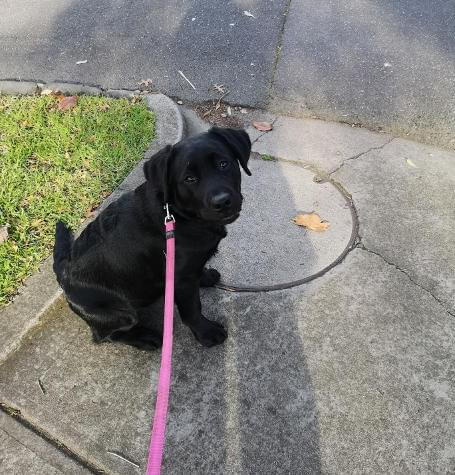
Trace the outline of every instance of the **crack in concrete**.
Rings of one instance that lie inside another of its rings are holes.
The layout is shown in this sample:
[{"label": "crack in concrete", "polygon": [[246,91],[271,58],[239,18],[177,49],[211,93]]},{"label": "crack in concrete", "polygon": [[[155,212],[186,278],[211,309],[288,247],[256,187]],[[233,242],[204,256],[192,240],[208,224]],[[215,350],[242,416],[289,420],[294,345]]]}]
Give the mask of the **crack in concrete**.
[{"label": "crack in concrete", "polygon": [[277,42],[275,50],[275,56],[274,61],[272,67],[271,76],[266,102],[269,103],[272,96],[273,89],[275,84],[276,73],[281,54],[282,47],[285,28],[289,13],[292,0],[288,0],[284,10],[283,15],[284,19],[282,23]]},{"label": "crack in concrete", "polygon": [[332,175],[338,171],[349,161],[355,160],[367,154],[372,151],[377,150],[382,150],[394,140],[395,140],[395,137],[392,137],[386,142],[380,146],[374,147],[372,147],[365,151],[359,153],[351,157],[349,157],[343,160],[339,166],[338,166],[333,170],[328,173],[327,176],[331,177]]},{"label": "crack in concrete", "polygon": [[375,255],[381,258],[388,265],[393,267],[397,270],[405,275],[409,280],[412,283],[431,296],[443,309],[446,313],[455,318],[455,313],[447,308],[446,303],[432,293],[431,291],[415,280],[404,270],[394,263],[390,261],[378,252],[372,250],[368,248],[361,242],[359,242],[356,247],[364,251]]}]

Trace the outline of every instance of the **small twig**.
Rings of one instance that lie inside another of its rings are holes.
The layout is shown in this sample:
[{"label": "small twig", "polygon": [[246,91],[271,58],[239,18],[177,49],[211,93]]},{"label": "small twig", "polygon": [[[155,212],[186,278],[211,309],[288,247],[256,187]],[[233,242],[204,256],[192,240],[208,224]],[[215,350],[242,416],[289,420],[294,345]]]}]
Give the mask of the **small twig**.
[{"label": "small twig", "polygon": [[222,99],[230,93],[230,91],[226,91],[218,100],[218,101],[215,107],[215,110],[218,110],[221,104]]},{"label": "small twig", "polygon": [[182,71],[178,70],[178,72],[190,85],[194,90],[196,90],[195,86],[192,84],[190,80],[186,77]]},{"label": "small twig", "polygon": [[225,93],[225,86],[222,84],[214,84],[213,87],[221,94]]},{"label": "small twig", "polygon": [[107,453],[114,456],[119,458],[128,463],[138,468],[140,468],[140,466],[134,462],[131,461],[119,454],[115,452],[109,451],[107,451]]},{"label": "small twig", "polygon": [[38,379],[38,384],[41,390],[44,395],[46,394],[46,390],[41,380],[42,379]]}]

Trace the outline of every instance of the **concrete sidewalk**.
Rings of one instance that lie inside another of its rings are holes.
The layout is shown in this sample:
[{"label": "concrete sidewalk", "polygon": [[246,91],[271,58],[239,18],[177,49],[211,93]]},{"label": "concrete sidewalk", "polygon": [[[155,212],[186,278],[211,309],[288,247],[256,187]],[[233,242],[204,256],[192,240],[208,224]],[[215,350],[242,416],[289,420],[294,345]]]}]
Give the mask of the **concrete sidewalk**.
[{"label": "concrete sidewalk", "polygon": [[[455,154],[405,140],[339,124],[262,115],[275,123],[273,131],[261,134],[251,128],[253,177],[243,179],[247,201],[242,219],[263,212],[264,229],[257,223],[252,230],[266,234],[270,249],[278,251],[295,239],[281,270],[275,273],[274,252],[267,253],[262,237],[236,231],[237,222],[225,242],[226,252],[215,265],[236,284],[254,274],[268,283],[291,281],[301,276],[300,258],[311,263],[309,283],[280,291],[231,293],[216,288],[203,291],[203,304],[206,317],[225,322],[230,336],[224,346],[208,349],[200,347],[176,318],[173,383],[164,469],[168,474],[345,473],[446,473],[455,471],[455,212]],[[10,459],[15,450],[2,452],[0,463],[12,473],[23,473],[20,463],[30,463],[37,454],[58,473],[104,472],[133,475],[144,471],[160,354],[142,352],[121,345],[92,345],[86,325],[62,304],[46,316],[42,324],[0,368],[0,398],[4,409],[20,411],[19,418],[34,430],[21,438],[20,462]],[[294,212],[313,210],[304,207],[330,214],[332,241],[340,246],[321,245],[318,236],[302,230],[302,243],[284,227]],[[205,127],[189,109],[185,113],[190,134]],[[62,443],[68,460],[52,462],[51,451]],[[346,248],[343,260],[328,270],[324,260],[330,253],[332,261]],[[37,450],[37,434],[44,434],[48,445]],[[11,429],[4,428],[11,416],[0,420],[3,431],[15,440]],[[244,258],[233,256],[229,249],[244,249]],[[347,199],[346,210],[335,189],[342,190]],[[34,473],[54,473],[35,464]],[[257,184],[270,189],[270,193],[258,193]],[[351,198],[356,216],[346,211]],[[311,193],[311,204],[297,201]],[[261,153],[275,157],[277,161],[262,160]],[[350,232],[355,232],[353,245],[349,245]],[[313,191],[321,186],[320,198]],[[259,112],[248,118],[262,118]]]}]

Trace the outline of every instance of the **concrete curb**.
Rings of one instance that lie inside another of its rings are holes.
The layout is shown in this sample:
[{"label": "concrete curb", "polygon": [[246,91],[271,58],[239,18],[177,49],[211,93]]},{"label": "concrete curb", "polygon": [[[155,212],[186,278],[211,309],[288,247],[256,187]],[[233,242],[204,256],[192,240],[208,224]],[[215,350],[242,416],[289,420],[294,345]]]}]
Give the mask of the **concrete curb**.
[{"label": "concrete curb", "polygon": [[[52,257],[43,262],[38,272],[29,277],[19,291],[13,302],[0,311],[0,364],[19,348],[24,338],[43,321],[43,317],[48,311],[62,303],[62,292],[55,279],[52,269]],[[144,159],[140,161],[124,180],[102,204],[98,209],[97,214],[123,194],[137,187],[144,179],[142,168],[143,162],[167,144],[174,144],[183,139],[185,132],[185,122],[178,106],[168,97],[162,94],[143,94],[149,109],[156,114],[156,130],[155,139],[144,155]],[[134,97],[135,91],[123,90],[104,90],[100,88],[68,83],[50,83],[46,84],[31,82],[7,81],[0,81],[0,94],[19,95],[33,95],[41,89],[49,89],[58,90],[65,94],[84,94],[97,96],[101,95],[116,98]],[[87,220],[81,226],[79,233],[91,221]]]}]

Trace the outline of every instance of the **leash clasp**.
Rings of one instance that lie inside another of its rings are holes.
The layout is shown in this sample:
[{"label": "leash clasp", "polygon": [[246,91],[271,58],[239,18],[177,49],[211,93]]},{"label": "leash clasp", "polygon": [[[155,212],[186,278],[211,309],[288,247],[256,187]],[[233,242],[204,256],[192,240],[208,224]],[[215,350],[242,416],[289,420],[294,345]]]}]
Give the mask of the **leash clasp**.
[{"label": "leash clasp", "polygon": [[175,219],[173,215],[171,214],[170,213],[169,207],[169,203],[166,203],[164,207],[164,208],[166,212],[165,220],[164,221],[166,225],[169,222],[175,222]]}]

